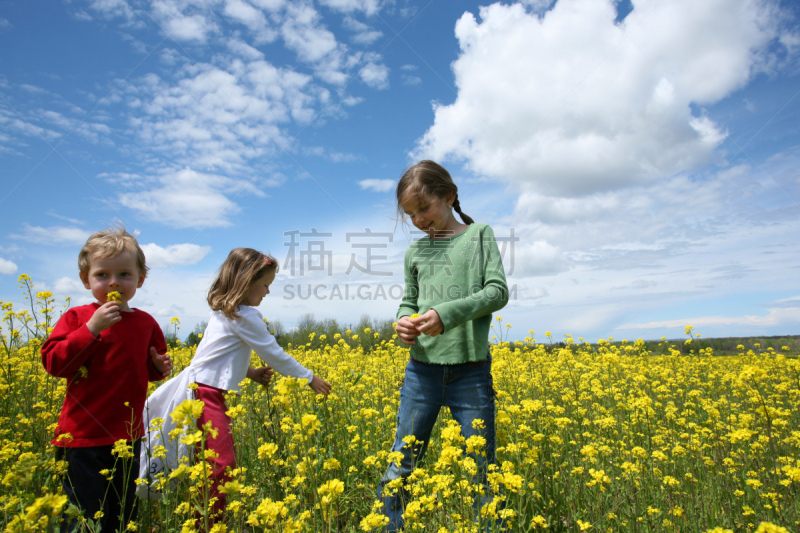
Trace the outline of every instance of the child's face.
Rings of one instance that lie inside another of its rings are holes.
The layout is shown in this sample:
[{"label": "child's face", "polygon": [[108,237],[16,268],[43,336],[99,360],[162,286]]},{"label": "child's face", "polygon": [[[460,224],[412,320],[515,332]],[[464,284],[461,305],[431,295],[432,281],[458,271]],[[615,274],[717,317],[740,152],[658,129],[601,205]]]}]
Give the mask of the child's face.
[{"label": "child's face", "polygon": [[114,257],[96,257],[93,253],[89,259],[89,271],[85,274],[80,275],[86,289],[90,290],[99,303],[106,303],[108,292],[117,291],[121,294],[120,310],[129,311],[128,301],[132,299],[137,289],[141,287],[145,278],[144,274],[139,272],[135,256],[130,252],[125,251]]},{"label": "child's face", "polygon": [[265,296],[270,293],[269,288],[275,278],[276,274],[274,270],[266,273],[261,277],[257,279],[251,284],[246,293],[243,304],[248,306],[257,307]]},{"label": "child's face", "polygon": [[424,194],[407,194],[401,203],[401,207],[415,227],[425,232],[433,239],[438,232],[445,232],[454,230],[457,223],[450,208],[452,201],[452,194],[442,198],[422,193]]}]

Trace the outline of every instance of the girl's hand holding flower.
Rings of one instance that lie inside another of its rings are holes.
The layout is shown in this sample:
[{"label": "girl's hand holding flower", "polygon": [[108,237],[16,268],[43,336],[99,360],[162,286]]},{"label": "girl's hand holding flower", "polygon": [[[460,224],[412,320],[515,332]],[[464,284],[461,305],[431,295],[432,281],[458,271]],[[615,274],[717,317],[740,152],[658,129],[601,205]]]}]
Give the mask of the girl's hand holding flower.
[{"label": "girl's hand holding flower", "polygon": [[420,335],[420,333],[410,317],[404,316],[399,319],[395,327],[399,339],[406,345],[414,345],[417,343],[413,340]]},{"label": "girl's hand holding flower", "polygon": [[415,327],[419,334],[423,334],[431,336],[436,336],[444,332],[444,327],[438,314],[434,309],[430,309],[428,312],[416,318],[410,319],[410,323]]}]

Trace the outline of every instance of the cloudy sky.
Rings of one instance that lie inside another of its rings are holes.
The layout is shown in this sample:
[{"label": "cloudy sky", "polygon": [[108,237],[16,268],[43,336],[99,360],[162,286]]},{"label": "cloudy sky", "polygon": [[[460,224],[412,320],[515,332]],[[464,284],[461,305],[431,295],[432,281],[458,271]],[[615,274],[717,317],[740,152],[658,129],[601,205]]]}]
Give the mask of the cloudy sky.
[{"label": "cloudy sky", "polygon": [[514,339],[551,330],[554,337],[679,338],[688,323],[704,336],[800,334],[800,9],[792,1],[694,0],[531,0],[507,5],[443,0],[65,0],[42,7],[24,0],[4,0],[0,16],[0,300],[23,304],[16,278],[27,272],[36,286],[81,305],[92,300],[77,278],[77,252],[90,233],[120,222],[138,232],[152,272],[132,303],[166,321],[178,315],[184,335],[209,315],[204,292],[231,247],[250,246],[274,254],[283,266],[261,313],[290,327],[305,313],[355,324],[364,313],[377,318],[393,318],[402,281],[402,255],[416,234],[398,221],[392,190],[405,168],[422,158],[434,158],[452,171],[465,213],[492,226],[501,241],[512,301],[501,314]]}]

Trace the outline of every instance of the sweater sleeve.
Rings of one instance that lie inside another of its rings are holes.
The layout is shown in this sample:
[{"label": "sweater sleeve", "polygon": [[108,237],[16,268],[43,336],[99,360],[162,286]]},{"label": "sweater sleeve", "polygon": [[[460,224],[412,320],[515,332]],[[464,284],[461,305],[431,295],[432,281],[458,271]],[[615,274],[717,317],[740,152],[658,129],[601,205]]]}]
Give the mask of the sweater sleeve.
[{"label": "sweater sleeve", "polygon": [[469,288],[469,294],[464,298],[439,303],[432,307],[437,311],[446,331],[479,317],[487,315],[502,308],[508,303],[509,297],[507,284],[499,250],[493,231],[488,225],[482,229],[479,244],[477,263],[480,270],[481,284]]},{"label": "sweater sleeve", "polygon": [[410,247],[406,252],[404,260],[404,282],[405,286],[401,303],[396,316],[397,319],[417,313],[419,310],[418,301],[419,287],[417,275],[415,267],[411,265],[412,251]]},{"label": "sweater sleeve", "polygon": [[275,338],[268,330],[259,311],[253,310],[255,312],[243,313],[241,319],[233,322],[237,325],[239,337],[268,365],[282,375],[311,380],[314,376],[313,372],[302,365],[280,347]]},{"label": "sweater sleeve", "polygon": [[92,335],[85,323],[82,322],[74,311],[67,311],[58,321],[50,336],[43,345],[41,351],[42,364],[47,372],[56,377],[67,378],[74,376],[101,344],[100,340]]}]

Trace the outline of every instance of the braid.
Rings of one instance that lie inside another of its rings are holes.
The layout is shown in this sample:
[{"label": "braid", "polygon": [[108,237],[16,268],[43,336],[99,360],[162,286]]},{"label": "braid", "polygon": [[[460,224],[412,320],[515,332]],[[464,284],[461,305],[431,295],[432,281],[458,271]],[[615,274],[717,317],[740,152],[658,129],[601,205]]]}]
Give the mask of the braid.
[{"label": "braid", "polygon": [[468,225],[473,224],[474,220],[470,217],[461,211],[460,203],[456,193],[456,197],[454,201],[452,206],[454,209],[460,216],[463,222]]}]

